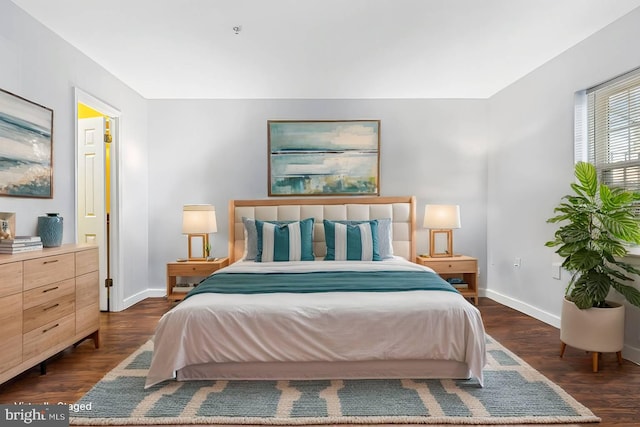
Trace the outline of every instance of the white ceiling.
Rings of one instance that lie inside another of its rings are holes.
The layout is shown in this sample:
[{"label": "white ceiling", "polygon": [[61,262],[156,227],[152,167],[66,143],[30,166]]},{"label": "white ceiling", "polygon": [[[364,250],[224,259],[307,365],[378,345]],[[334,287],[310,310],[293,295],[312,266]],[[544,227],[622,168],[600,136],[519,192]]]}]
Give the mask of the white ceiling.
[{"label": "white ceiling", "polygon": [[[219,98],[226,99],[277,98],[487,98],[531,71],[640,5],[639,0],[110,0],[11,0],[16,4],[146,98]],[[234,26],[243,28],[235,35]]]}]

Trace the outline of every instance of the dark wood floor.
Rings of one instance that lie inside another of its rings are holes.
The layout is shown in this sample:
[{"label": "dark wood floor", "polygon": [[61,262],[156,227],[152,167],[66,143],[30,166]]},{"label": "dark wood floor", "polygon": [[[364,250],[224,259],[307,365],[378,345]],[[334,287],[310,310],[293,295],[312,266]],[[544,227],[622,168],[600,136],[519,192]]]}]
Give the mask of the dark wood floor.
[{"label": "dark wood floor", "polygon": [[[486,298],[481,298],[479,306],[488,333],[568,392],[603,420],[601,426],[640,426],[640,366],[627,361],[620,367],[617,363],[615,354],[603,354],[599,373],[591,372],[591,357],[583,351],[568,348],[563,359],[559,359],[559,330]],[[170,308],[172,304],[160,297],[146,300],[120,313],[101,313],[101,348],[96,350],[90,340],[68,349],[48,362],[46,375],[42,376],[36,367],[0,386],[0,404],[10,404],[17,402],[40,403],[73,403],[81,397],[112,368],[152,336],[159,317]]]}]

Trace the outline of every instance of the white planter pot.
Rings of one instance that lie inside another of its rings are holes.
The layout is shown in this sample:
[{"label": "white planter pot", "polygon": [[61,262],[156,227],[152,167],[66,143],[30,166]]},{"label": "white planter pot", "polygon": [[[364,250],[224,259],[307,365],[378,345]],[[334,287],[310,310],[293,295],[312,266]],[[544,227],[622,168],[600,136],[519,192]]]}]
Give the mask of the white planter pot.
[{"label": "white planter pot", "polygon": [[572,347],[592,352],[620,352],[624,345],[624,305],[612,302],[607,302],[612,308],[592,308],[581,310],[576,305],[565,298],[562,305],[560,339],[562,343]]}]

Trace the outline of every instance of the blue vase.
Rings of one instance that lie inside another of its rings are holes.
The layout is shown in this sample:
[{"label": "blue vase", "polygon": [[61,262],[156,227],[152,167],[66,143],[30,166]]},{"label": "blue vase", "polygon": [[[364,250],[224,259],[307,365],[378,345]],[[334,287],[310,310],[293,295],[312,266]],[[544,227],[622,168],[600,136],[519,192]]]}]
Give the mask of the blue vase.
[{"label": "blue vase", "polygon": [[38,216],[37,233],[41,238],[42,243],[44,247],[57,247],[61,245],[63,233],[63,218],[56,213],[47,213],[47,216]]}]

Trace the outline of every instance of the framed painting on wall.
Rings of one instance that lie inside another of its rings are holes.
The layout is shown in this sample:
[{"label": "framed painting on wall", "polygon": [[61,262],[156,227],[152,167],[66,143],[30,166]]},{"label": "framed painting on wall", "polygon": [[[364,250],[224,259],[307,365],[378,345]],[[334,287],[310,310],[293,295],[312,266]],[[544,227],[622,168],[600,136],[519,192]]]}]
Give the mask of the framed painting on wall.
[{"label": "framed painting on wall", "polygon": [[53,165],[52,160],[53,110],[1,89],[0,90],[0,196],[47,198],[53,198]]},{"label": "framed painting on wall", "polygon": [[268,125],[269,181],[268,196],[309,196],[332,195],[379,195],[380,147],[380,120],[308,121],[269,120]]}]

